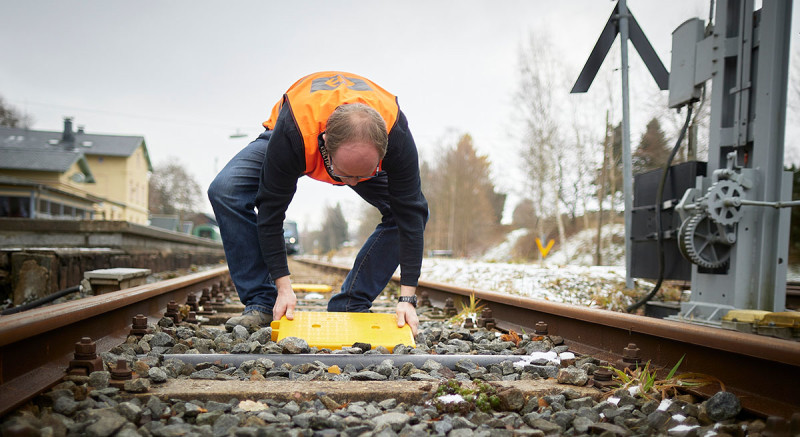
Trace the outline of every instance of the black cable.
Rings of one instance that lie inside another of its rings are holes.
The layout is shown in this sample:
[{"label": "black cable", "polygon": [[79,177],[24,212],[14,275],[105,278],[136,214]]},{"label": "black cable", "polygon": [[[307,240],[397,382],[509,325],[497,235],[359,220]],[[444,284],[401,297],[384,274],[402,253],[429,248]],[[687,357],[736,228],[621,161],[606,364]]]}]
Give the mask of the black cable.
[{"label": "black cable", "polygon": [[43,305],[66,295],[81,291],[81,286],[79,285],[65,289],[23,305],[21,305],[3,310],[0,315],[8,315],[17,313]]},{"label": "black cable", "polygon": [[682,128],[677,141],[663,167],[656,196],[655,215],[656,229],[657,251],[659,255],[659,276],[657,282],[652,290],[644,297],[637,302],[627,307],[626,311],[631,312],[636,310],[650,300],[659,291],[664,278],[664,271],[665,267],[663,245],[663,227],[661,221],[661,217],[663,197],[663,193],[667,175],[673,160],[679,149],[688,128],[691,118],[693,107],[689,105],[685,122]]}]

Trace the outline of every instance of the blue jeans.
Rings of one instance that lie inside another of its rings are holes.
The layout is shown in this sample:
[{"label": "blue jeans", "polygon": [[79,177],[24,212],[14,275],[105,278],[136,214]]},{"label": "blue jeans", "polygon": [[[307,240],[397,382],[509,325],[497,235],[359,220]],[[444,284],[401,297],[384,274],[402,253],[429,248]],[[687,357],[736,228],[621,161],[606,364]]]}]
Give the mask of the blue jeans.
[{"label": "blue jeans", "polygon": [[[259,185],[259,179],[271,132],[267,130],[237,154],[219,173],[209,187],[208,196],[218,223],[231,276],[246,311],[255,310],[271,314],[277,295],[277,290],[262,256],[258,238],[255,208],[255,200]],[[347,312],[368,312],[374,299],[379,295],[388,283],[399,264],[398,229],[389,205],[388,177],[384,174],[351,187],[358,194],[382,213],[382,221],[367,240],[357,256],[353,267],[343,283],[341,292],[331,298],[328,305],[328,311]]]}]

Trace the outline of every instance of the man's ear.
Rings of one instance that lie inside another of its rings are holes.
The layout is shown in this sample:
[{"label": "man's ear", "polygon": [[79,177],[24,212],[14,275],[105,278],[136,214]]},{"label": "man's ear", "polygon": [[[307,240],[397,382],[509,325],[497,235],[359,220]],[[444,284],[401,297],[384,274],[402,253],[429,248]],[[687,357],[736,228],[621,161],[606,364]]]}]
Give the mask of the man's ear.
[{"label": "man's ear", "polygon": [[323,142],[326,142],[327,136],[327,134],[325,133],[322,134]]}]

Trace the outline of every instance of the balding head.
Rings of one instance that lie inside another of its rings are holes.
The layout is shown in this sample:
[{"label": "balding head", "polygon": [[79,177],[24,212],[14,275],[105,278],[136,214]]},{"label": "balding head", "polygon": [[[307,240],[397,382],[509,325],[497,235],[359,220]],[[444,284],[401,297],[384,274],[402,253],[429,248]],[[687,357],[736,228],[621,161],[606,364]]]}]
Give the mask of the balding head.
[{"label": "balding head", "polygon": [[388,135],[386,123],[377,111],[369,106],[362,103],[343,104],[336,108],[327,121],[325,139],[325,145],[331,155],[335,155],[339,148],[349,143],[366,143],[374,146],[380,160],[385,156],[388,142]]}]

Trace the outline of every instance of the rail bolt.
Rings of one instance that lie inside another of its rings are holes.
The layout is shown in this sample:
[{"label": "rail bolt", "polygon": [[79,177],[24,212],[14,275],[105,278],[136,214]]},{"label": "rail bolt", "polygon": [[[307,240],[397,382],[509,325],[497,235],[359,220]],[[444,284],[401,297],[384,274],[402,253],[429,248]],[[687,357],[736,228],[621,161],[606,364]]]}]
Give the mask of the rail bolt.
[{"label": "rail bolt", "polygon": [[535,324],[534,330],[534,334],[538,336],[544,336],[548,335],[548,324],[543,321],[540,321]]},{"label": "rail bolt", "polygon": [[477,325],[484,328],[488,330],[492,330],[496,327],[496,323],[491,309],[487,307],[482,310],[479,319],[478,317]]},{"label": "rail bolt", "polygon": [[788,437],[794,434],[790,434],[790,423],[782,417],[775,416],[771,416],[767,418],[767,419],[765,428],[761,435],[776,437]]},{"label": "rail bolt", "polygon": [[467,329],[473,329],[475,326],[471,317],[470,317],[465,318],[465,319],[463,327]]},{"label": "rail bolt", "polygon": [[186,318],[185,322],[193,324],[199,323],[199,319],[197,319],[196,315],[198,314],[194,311],[189,311],[187,319]]},{"label": "rail bolt", "polygon": [[592,385],[599,389],[609,388],[610,387],[619,385],[618,382],[613,381],[613,374],[612,370],[608,369],[609,363],[605,362],[601,362],[599,367],[594,371],[592,379]]},{"label": "rail bolt", "polygon": [[192,311],[197,311],[199,308],[197,296],[193,294],[188,294],[187,296],[186,303]]},{"label": "rail bolt", "polygon": [[455,307],[454,302],[452,298],[447,298],[445,302],[444,311],[445,315],[449,317],[455,316],[458,313],[456,308]]},{"label": "rail bolt", "polygon": [[167,306],[167,310],[164,316],[172,319],[174,323],[179,323],[181,320],[181,316],[179,310],[179,305],[174,301],[170,301]]},{"label": "rail bolt", "polygon": [[79,375],[88,376],[91,372],[103,370],[103,360],[96,355],[96,343],[89,337],[82,337],[80,341],[75,344],[75,348],[74,359],[70,361],[66,372],[71,375]]},{"label": "rail bolt", "polygon": [[143,336],[148,333],[147,321],[147,317],[141,314],[138,314],[132,318],[132,327],[129,335],[139,336]]},{"label": "rail bolt", "polygon": [[420,294],[421,298],[420,299],[419,306],[422,307],[430,307],[432,306],[429,298],[429,293],[426,291],[422,291]]},{"label": "rail bolt", "polygon": [[211,290],[207,287],[205,287],[202,291],[200,302],[201,305],[205,302],[211,299]]},{"label": "rail bolt", "polygon": [[75,354],[74,352],[75,359],[92,359],[96,357],[96,343],[89,337],[82,337],[79,342],[75,342]]},{"label": "rail bolt", "polygon": [[111,372],[111,378],[117,380],[128,380],[132,379],[132,370],[128,366],[126,359],[118,359],[117,365]]},{"label": "rail bolt", "polygon": [[790,427],[791,435],[796,435],[800,434],[800,413],[795,413],[791,415],[790,423]]},{"label": "rail bolt", "polygon": [[207,315],[211,315],[216,313],[212,305],[211,300],[211,291],[207,286],[202,292],[199,303],[199,307],[203,309],[201,311],[198,307],[198,314]]},{"label": "rail bolt", "polygon": [[635,343],[629,343],[623,350],[623,356],[621,364],[623,368],[624,367],[630,368],[632,370],[639,366],[642,360],[640,354],[640,350]]}]

